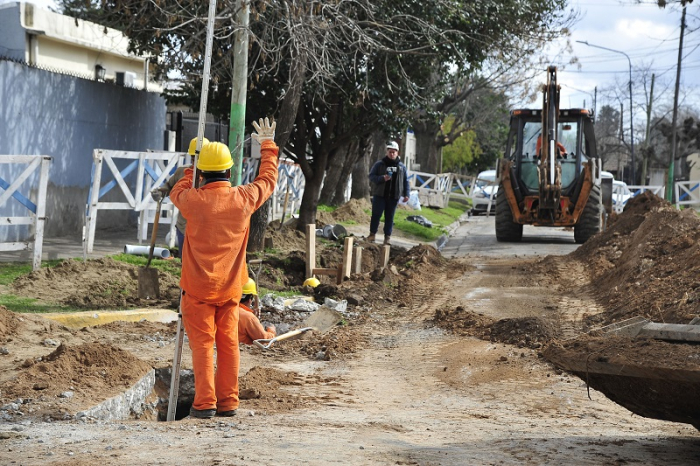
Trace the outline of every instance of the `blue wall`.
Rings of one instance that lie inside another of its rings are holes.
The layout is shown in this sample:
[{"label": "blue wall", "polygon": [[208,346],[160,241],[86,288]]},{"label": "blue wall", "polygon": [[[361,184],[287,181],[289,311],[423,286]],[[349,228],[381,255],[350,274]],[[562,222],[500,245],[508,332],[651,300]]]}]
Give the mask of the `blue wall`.
[{"label": "blue wall", "polygon": [[[0,61],[0,155],[48,155],[53,157],[48,194],[46,237],[81,235],[84,211],[91,179],[92,155],[95,148],[130,151],[144,151],[150,149],[162,149],[166,122],[166,103],[160,95],[139,90],[57,74],[8,61]],[[124,225],[133,219],[133,215],[126,212],[114,211],[98,217],[98,228],[110,228]],[[0,215],[27,215],[14,202],[3,209]],[[25,233],[8,233],[0,229],[0,240],[21,240]],[[0,169],[0,177],[9,182],[19,173],[18,168],[12,172]]]}]

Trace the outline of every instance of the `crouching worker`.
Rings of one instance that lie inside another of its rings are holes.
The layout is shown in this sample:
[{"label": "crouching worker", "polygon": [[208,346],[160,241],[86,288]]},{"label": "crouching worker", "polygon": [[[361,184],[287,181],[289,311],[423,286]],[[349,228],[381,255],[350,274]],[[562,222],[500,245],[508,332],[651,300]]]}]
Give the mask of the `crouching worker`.
[{"label": "crouching worker", "polygon": [[[259,173],[253,182],[245,185],[232,187],[229,180],[233,163],[228,146],[213,141],[202,148],[196,164],[200,183],[197,188],[193,187],[193,168],[186,169],[183,178],[176,183],[170,193],[171,200],[187,220],[187,226],[183,251],[180,286],[182,290],[181,309],[183,324],[191,347],[195,387],[195,394],[190,416],[198,418],[211,418],[215,415],[233,416],[239,406],[238,378],[240,359],[238,336],[239,305],[246,266],[246,246],[249,234],[250,217],[274,192],[278,173],[278,147],[274,142],[275,124],[266,119],[254,124],[256,132],[251,136],[261,142],[261,159]],[[214,343],[217,349],[216,370],[214,364]]]},{"label": "crouching worker", "polygon": [[243,286],[240,307],[238,329],[238,335],[240,343],[249,345],[253,345],[254,341],[260,339],[273,339],[276,335],[276,329],[273,325],[266,327],[263,326],[251,308],[253,300],[257,293],[255,282],[253,279],[249,279],[247,283]]}]

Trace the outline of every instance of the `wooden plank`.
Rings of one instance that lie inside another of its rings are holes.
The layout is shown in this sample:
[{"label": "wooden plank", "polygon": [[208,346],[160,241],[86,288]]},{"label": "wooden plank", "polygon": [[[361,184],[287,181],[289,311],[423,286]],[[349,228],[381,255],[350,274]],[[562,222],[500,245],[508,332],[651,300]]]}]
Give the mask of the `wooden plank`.
[{"label": "wooden plank", "polygon": [[308,224],[305,226],[306,236],[306,278],[310,278],[314,275],[313,271],[315,267],[315,243],[316,239],[315,232],[315,224]]},{"label": "wooden plank", "polygon": [[362,272],[362,260],[363,248],[360,246],[356,246],[352,249],[354,250],[353,257],[353,262],[352,273],[358,274]]},{"label": "wooden plank", "polygon": [[34,217],[0,217],[0,226],[23,225],[34,225]]},{"label": "wooden plank", "polygon": [[29,250],[29,242],[7,242],[5,243],[0,243],[0,251],[10,251]]},{"label": "wooden plank", "polygon": [[338,269],[328,268],[313,268],[310,276],[316,275],[337,276],[338,274]]},{"label": "wooden plank", "polygon": [[352,260],[352,254],[354,239],[352,236],[346,236],[344,239],[344,244],[343,257],[341,267],[341,278],[350,278],[351,272]]},{"label": "wooden plank", "polygon": [[46,219],[46,204],[47,190],[51,157],[44,157],[41,163],[39,182],[39,187],[37,195],[37,206],[35,232],[34,252],[33,261],[33,271],[40,270],[43,250],[43,244],[44,230]]},{"label": "wooden plank", "polygon": [[680,324],[650,323],[644,325],[639,332],[639,337],[648,337],[661,340],[695,342],[700,342],[700,326],[696,325]]},{"label": "wooden plank", "polygon": [[379,261],[380,263],[379,268],[383,268],[387,266],[389,261],[390,255],[390,245],[385,245],[381,248],[380,253],[380,257]]}]

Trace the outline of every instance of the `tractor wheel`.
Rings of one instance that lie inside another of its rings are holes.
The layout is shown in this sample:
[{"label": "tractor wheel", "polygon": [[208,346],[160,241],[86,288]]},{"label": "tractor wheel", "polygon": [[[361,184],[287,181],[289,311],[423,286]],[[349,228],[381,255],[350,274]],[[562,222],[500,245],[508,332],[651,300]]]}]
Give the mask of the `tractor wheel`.
[{"label": "tractor wheel", "polygon": [[522,240],[523,225],[514,222],[512,212],[506,196],[506,191],[503,185],[500,183],[496,196],[496,207],[495,224],[497,241],[502,242],[518,242]]},{"label": "tractor wheel", "polygon": [[601,187],[593,185],[591,189],[588,200],[580,217],[578,222],[574,227],[574,237],[576,243],[581,244],[585,242],[590,238],[602,230],[603,215],[604,211],[602,202]]}]

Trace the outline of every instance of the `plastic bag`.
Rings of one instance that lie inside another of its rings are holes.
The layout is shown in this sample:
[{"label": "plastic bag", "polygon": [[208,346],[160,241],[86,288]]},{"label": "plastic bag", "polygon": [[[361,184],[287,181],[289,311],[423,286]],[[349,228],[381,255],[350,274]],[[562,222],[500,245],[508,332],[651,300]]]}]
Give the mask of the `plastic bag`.
[{"label": "plastic bag", "polygon": [[419,224],[420,225],[430,228],[432,228],[432,222],[426,218],[422,216],[409,216],[405,219]]},{"label": "plastic bag", "polygon": [[399,199],[399,205],[406,205],[413,209],[414,210],[421,210],[420,199],[419,201],[418,191],[414,190],[412,191],[411,191],[407,202],[403,202],[403,198]]}]

